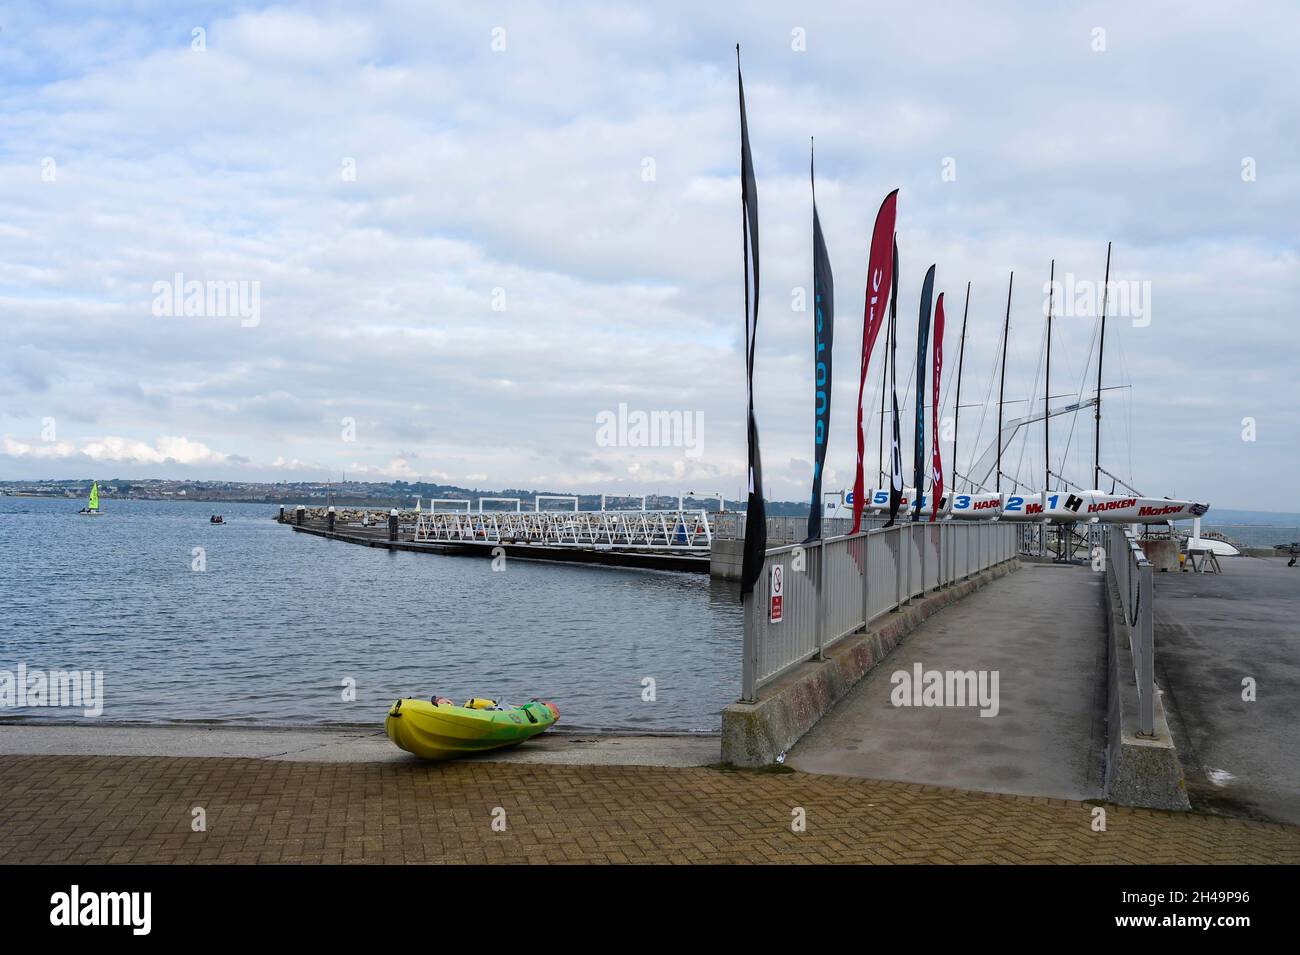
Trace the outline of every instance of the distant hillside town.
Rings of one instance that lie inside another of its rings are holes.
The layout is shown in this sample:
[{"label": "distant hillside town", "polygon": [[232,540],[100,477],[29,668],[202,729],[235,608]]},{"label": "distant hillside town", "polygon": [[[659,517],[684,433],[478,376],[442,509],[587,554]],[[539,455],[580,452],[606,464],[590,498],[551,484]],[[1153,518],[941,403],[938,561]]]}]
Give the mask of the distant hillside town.
[{"label": "distant hillside town", "polygon": [[[98,481],[101,497],[111,499],[221,501],[293,505],[300,504],[413,508],[418,498],[426,507],[429,500],[476,500],[482,497],[519,498],[529,510],[536,496],[571,497],[573,492],[547,489],[478,489],[423,482],[265,482],[170,480],[157,479],[133,480],[116,478]],[[66,480],[0,481],[0,496],[82,499],[89,493],[92,478]],[[808,503],[767,502],[769,516],[798,516],[807,514]],[[718,494],[686,494],[686,504],[716,511],[719,506]],[[675,494],[646,495],[647,509],[676,508],[680,498]],[[641,495],[618,496],[606,495],[606,507],[640,507]],[[584,510],[600,508],[600,494],[578,494],[579,506]],[[726,499],[726,510],[743,510],[746,502]]]}]

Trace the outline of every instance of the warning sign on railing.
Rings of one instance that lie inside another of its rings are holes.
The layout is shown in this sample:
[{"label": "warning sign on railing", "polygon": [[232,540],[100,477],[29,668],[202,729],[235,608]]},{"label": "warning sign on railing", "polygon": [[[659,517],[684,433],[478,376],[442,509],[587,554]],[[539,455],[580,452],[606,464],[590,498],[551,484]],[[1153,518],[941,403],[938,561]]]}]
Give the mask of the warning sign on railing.
[{"label": "warning sign on railing", "polygon": [[781,622],[783,615],[783,564],[777,563],[771,566],[770,577],[770,623],[776,623]]}]

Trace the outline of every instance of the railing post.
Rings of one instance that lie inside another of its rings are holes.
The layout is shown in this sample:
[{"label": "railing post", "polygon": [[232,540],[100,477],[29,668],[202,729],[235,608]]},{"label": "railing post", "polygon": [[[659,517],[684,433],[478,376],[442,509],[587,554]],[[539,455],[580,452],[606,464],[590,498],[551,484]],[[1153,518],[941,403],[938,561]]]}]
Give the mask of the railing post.
[{"label": "railing post", "polygon": [[950,549],[952,545],[952,536],[944,531],[945,526],[942,522],[935,524],[939,529],[939,546],[941,557],[941,576],[939,582],[940,588],[947,586],[952,572],[953,560],[950,554]]},{"label": "railing post", "polygon": [[948,566],[947,577],[947,586],[955,583],[957,578],[956,569],[957,565],[956,554],[956,550],[957,540],[955,534],[955,526],[949,521],[946,540],[947,542],[947,562]]},{"label": "railing post", "polygon": [[1143,735],[1154,736],[1154,710],[1155,694],[1154,661],[1153,610],[1153,566],[1148,562],[1143,562],[1139,567],[1139,595],[1140,607],[1137,624],[1139,628],[1139,646],[1142,688],[1140,696],[1140,728]]},{"label": "railing post", "polygon": [[892,530],[895,545],[894,549],[895,559],[894,577],[895,581],[895,608],[900,607],[902,602],[902,588],[903,572],[901,556],[902,548],[901,525],[896,524]]},{"label": "railing post", "polygon": [[957,578],[956,569],[957,565],[956,558],[957,540],[955,526],[949,520],[947,533],[948,549],[948,584],[952,584],[956,582]]},{"label": "railing post", "polygon": [[753,592],[744,595],[742,603],[743,640],[742,645],[742,702],[753,702],[755,698],[756,668],[757,660],[757,629],[754,619],[754,610],[755,602]]},{"label": "railing post", "polygon": [[926,577],[928,544],[927,539],[926,526],[923,521],[920,525],[920,540],[918,546],[920,557],[920,590],[922,597],[927,592],[927,575]]},{"label": "railing post", "polygon": [[862,601],[863,630],[869,626],[871,617],[870,586],[871,569],[869,564],[870,534],[864,531],[861,541],[863,552],[861,564],[862,568],[862,585],[861,589]]},{"label": "railing post", "polygon": [[900,528],[899,539],[900,565],[899,574],[902,585],[901,595],[899,603],[900,608],[911,599],[911,524],[907,523]]},{"label": "railing post", "polygon": [[825,597],[824,578],[826,566],[826,550],[824,536],[819,540],[818,553],[818,564],[816,590],[816,621],[815,625],[816,659],[820,660],[824,659],[823,653],[825,630]]}]

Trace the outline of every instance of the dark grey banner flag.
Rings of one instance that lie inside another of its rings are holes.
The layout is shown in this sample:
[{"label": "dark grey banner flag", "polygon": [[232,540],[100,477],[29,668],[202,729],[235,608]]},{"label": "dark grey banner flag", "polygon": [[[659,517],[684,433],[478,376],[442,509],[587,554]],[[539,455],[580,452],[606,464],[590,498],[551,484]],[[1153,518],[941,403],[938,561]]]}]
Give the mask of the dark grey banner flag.
[{"label": "dark grey banner flag", "polygon": [[930,327],[932,298],[936,266],[932,265],[928,270],[923,285],[919,314],[916,374],[917,385],[916,396],[916,433],[914,452],[915,499],[913,503],[915,518],[919,520],[927,471],[925,465],[925,413],[926,359]]},{"label": "dark grey banner flag", "polygon": [[814,465],[807,541],[813,541],[822,538],[822,479],[829,434],[832,382],[832,357],[834,330],[834,304],[833,277],[815,200],[815,170],[810,157],[810,180],[813,184],[813,257],[814,301],[814,404],[815,420],[814,443]]},{"label": "dark grey banner flag", "polygon": [[759,254],[757,193],[748,133],[738,45],[737,59],[741,136],[742,227],[744,250],[746,325],[747,432],[748,454],[748,493],[741,581],[741,596],[751,593],[763,567],[767,541],[758,430],[754,413],[753,378],[759,299]]}]

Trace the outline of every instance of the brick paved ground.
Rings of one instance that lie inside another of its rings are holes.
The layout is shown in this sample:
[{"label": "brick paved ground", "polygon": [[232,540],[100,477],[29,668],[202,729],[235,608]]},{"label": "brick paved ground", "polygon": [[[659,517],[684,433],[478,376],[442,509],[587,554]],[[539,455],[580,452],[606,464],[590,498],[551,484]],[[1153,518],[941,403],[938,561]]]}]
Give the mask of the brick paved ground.
[{"label": "brick paved ground", "polygon": [[[826,776],[636,767],[534,765],[468,762],[443,765],[299,763],[219,758],[0,756],[0,863],[285,862],[875,862],[1151,863],[1300,862],[1300,828],[1217,817],[1107,807],[1107,832],[1091,831],[1091,805],[1039,798],[1003,796]],[[192,808],[206,808],[207,832],[191,832]],[[791,832],[792,808],[806,809],[807,832]],[[507,831],[491,830],[493,808],[505,808]]]}]

